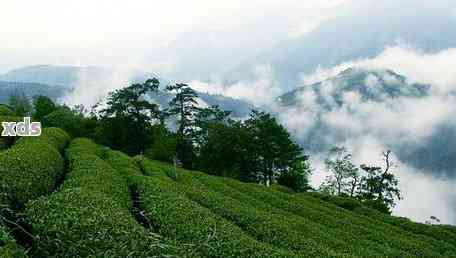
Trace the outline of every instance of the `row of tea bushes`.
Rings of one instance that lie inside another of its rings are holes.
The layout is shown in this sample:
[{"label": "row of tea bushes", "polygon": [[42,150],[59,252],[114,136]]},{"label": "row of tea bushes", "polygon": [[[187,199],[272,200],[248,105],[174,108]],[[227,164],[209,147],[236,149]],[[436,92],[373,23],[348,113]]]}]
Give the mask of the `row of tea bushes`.
[{"label": "row of tea bushes", "polygon": [[[323,210],[319,207],[311,203],[304,198],[295,198],[300,195],[293,195],[280,193],[273,191],[263,186],[252,184],[245,184],[235,180],[225,178],[216,180],[232,188],[227,191],[240,191],[248,195],[261,203],[266,203],[277,208],[281,209],[322,224],[334,235],[344,240],[352,246],[362,248],[367,248],[364,254],[373,253],[384,256],[412,256],[416,257],[431,256],[436,257],[441,256],[445,257],[449,255],[452,256],[456,254],[455,246],[429,237],[425,235],[418,235],[410,234],[410,232],[391,227],[379,221],[372,220],[352,213],[351,216],[339,216],[338,212],[340,209]],[[205,177],[203,181],[214,180],[216,178]]]},{"label": "row of tea bushes", "polygon": [[[22,117],[18,117],[11,115],[14,113],[9,113],[5,111],[3,112],[2,113],[2,108],[6,108],[6,107],[0,104],[0,134],[1,132],[3,128],[1,125],[2,125],[2,122],[18,122],[23,121],[23,118]],[[0,151],[4,150],[8,148],[8,146],[12,145],[12,144],[16,138],[17,137],[3,137],[0,135]]]},{"label": "row of tea bushes", "polygon": [[189,246],[186,250],[191,256],[193,251],[203,257],[298,257],[297,255],[286,251],[274,249],[269,245],[258,241],[246,234],[238,227],[234,224],[213,213],[208,209],[203,207],[187,198],[180,193],[179,186],[173,181],[167,178],[138,176],[132,178],[133,183],[135,188],[141,197],[141,203],[148,216],[161,235],[177,240],[184,246]]},{"label": "row of tea bushes", "polygon": [[[288,249],[296,249],[301,237],[307,240],[314,240],[317,249],[327,251],[328,255],[343,252],[343,255],[383,257],[456,257],[453,233],[454,227],[431,226],[407,221],[380,213],[367,207],[363,214],[359,211],[354,212],[315,198],[308,194],[295,194],[279,189],[273,189],[258,185],[242,183],[232,179],[209,176],[203,173],[176,168],[160,162],[141,160],[145,174],[163,179],[168,178],[172,170],[176,174],[174,180],[190,199],[231,221],[260,240]],[[296,235],[295,231],[301,234],[292,240],[288,237]],[[288,236],[282,236],[279,232],[287,232]],[[268,229],[275,233],[268,235]],[[278,225],[273,225],[276,217]],[[368,211],[376,216],[370,217]],[[280,238],[288,240],[280,242]],[[269,222],[268,227],[262,226]],[[406,227],[403,223],[410,223]],[[289,228],[282,227],[287,224]]]},{"label": "row of tea bushes", "polygon": [[68,135],[60,129],[54,128],[44,128],[40,137],[33,137],[21,138],[17,143],[7,150],[0,153],[0,189],[2,193],[7,195],[7,199],[15,206],[22,207],[28,201],[48,193],[54,189],[56,178],[64,172],[64,160],[60,153],[70,140]]},{"label": "row of tea bushes", "polygon": [[[326,244],[318,244],[311,236],[311,232],[297,232],[293,229],[295,225],[288,223],[282,216],[262,210],[257,208],[255,204],[241,202],[233,198],[215,192],[209,189],[203,184],[198,181],[194,176],[202,173],[177,169],[177,184],[182,192],[191,200],[203,207],[207,208],[217,215],[231,222],[256,239],[261,242],[269,244],[278,248],[282,248],[309,257],[356,257],[335,252],[328,248]],[[166,165],[160,163],[143,160],[144,169],[147,174],[161,178],[165,178],[167,171]],[[310,227],[309,230],[314,231]],[[170,166],[169,169],[174,169]],[[343,243],[340,243],[341,247]]]},{"label": "row of tea bushes", "polygon": [[362,250],[357,250],[336,236],[331,234],[320,225],[312,221],[295,216],[293,214],[274,209],[271,207],[265,209],[264,202],[259,202],[240,193],[233,189],[224,189],[224,183],[215,182],[219,179],[214,177],[215,181],[211,182],[206,182],[201,185],[197,186],[201,178],[211,178],[203,173],[180,173],[179,178],[183,184],[196,186],[199,189],[207,189],[206,192],[212,193],[204,196],[201,192],[191,190],[187,193],[192,199],[213,210],[214,212],[231,220],[262,241],[267,242],[278,247],[281,247],[310,255],[313,257],[331,257],[336,256],[357,257],[363,254]]},{"label": "row of tea bushes", "polygon": [[456,257],[456,232],[452,232],[451,230],[447,230],[443,227],[439,227],[438,225],[427,225],[419,223],[413,222],[406,218],[393,217],[379,212],[373,209],[370,209],[364,206],[361,206],[354,209],[354,212],[372,218],[374,218],[379,221],[382,221],[393,226],[400,228],[405,231],[420,235],[427,236],[434,239],[438,241],[442,241],[447,242],[453,246],[454,253]]},{"label": "row of tea bushes", "polygon": [[[391,216],[362,205],[357,205],[352,209],[348,209],[346,204],[340,198],[335,198],[317,193],[303,193],[290,195],[278,193],[278,197],[288,199],[293,202],[303,202],[315,209],[325,209],[325,211],[336,219],[349,219],[372,229],[376,229],[389,235],[390,237],[395,234],[405,235],[409,238],[418,239],[422,242],[432,244],[440,249],[442,254],[446,251],[450,251],[454,253],[456,248],[456,232],[452,232],[443,227],[436,225],[427,225],[413,222],[408,219]],[[344,209],[338,208],[345,205]],[[451,226],[447,228],[454,228]]]},{"label": "row of tea bushes", "polygon": [[105,161],[127,178],[133,175],[141,175],[142,173],[140,167],[137,163],[136,160],[130,157],[124,153],[119,151],[113,150],[106,150],[101,156]]},{"label": "row of tea bushes", "polygon": [[[138,194],[141,207],[137,207],[143,210],[145,219],[151,224],[151,228],[156,230],[158,234],[181,246],[179,250],[180,256],[191,257],[297,257],[293,254],[283,251],[278,251],[263,243],[259,242],[245,234],[242,230],[235,225],[216,215],[209,210],[188,199],[180,191],[177,185],[167,175],[167,165],[139,157],[133,159],[120,152],[110,150],[105,153],[104,157],[107,162],[128,177],[132,191]],[[154,176],[142,176],[143,172]]]},{"label": "row of tea bushes", "polygon": [[60,190],[47,197],[40,198],[29,203],[26,210],[26,215],[39,239],[33,251],[34,256],[45,257],[155,257],[170,253],[170,248],[164,245],[140,225],[136,221],[130,213],[130,195],[126,179],[116,170],[98,156],[102,151],[100,147],[87,139],[76,139],[70,145],[68,152],[70,171]]}]

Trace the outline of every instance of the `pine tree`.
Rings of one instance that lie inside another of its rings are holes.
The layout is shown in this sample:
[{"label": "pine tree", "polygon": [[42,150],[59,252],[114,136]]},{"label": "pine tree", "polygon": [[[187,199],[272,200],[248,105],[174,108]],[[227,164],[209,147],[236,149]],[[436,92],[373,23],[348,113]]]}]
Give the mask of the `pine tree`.
[{"label": "pine tree", "polygon": [[174,94],[174,97],[170,100],[167,112],[170,116],[177,116],[178,123],[177,138],[177,157],[185,168],[192,168],[195,153],[194,152],[194,143],[193,138],[196,126],[195,119],[199,111],[197,99],[198,95],[193,89],[186,84],[179,83],[177,84],[167,86],[168,91]]}]

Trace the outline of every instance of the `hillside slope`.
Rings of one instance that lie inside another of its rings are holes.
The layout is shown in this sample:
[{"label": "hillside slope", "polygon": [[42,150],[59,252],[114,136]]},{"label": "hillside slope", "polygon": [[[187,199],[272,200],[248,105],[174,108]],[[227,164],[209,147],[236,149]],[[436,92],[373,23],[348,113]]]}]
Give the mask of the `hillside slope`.
[{"label": "hillside slope", "polygon": [[[0,155],[0,180],[5,187],[2,196],[9,196],[0,200],[3,207],[8,206],[20,216],[32,238],[26,241],[14,224],[3,223],[10,228],[0,231],[0,253],[9,257],[26,252],[29,257],[88,257],[148,257],[152,256],[197,257],[456,257],[456,228],[451,226],[426,225],[382,214],[368,208],[357,202],[310,193],[297,194],[283,189],[239,182],[234,179],[215,177],[199,172],[186,170],[140,157],[132,158],[122,153],[99,146],[87,139],[75,139],[66,148],[67,136],[58,129],[47,129],[39,139],[21,140]],[[28,162],[25,171],[21,162],[14,162],[26,148],[38,148],[39,155],[28,156]],[[13,180],[18,177],[13,171],[21,171],[21,180]],[[63,157],[67,165],[61,166]],[[16,246],[13,236],[21,246]],[[58,156],[59,151],[67,155]],[[52,151],[39,151],[46,148]]]}]

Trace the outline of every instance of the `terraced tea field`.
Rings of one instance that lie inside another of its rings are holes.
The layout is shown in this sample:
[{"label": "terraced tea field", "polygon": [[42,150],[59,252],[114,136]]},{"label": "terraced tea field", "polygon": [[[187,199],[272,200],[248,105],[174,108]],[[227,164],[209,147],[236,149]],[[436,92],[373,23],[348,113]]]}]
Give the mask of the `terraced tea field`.
[{"label": "terraced tea field", "polygon": [[289,189],[242,183],[232,179],[215,177],[199,172],[176,168],[167,164],[138,157],[130,157],[122,153],[97,145],[90,140],[81,138],[70,141],[70,137],[60,129],[45,128],[41,137],[19,139],[14,145],[0,153],[1,212],[2,218],[0,228],[0,257],[7,257],[456,257],[456,228],[451,226],[427,225],[412,222],[406,219],[389,216],[368,208],[359,203],[340,198],[329,197],[314,193],[292,193]]}]

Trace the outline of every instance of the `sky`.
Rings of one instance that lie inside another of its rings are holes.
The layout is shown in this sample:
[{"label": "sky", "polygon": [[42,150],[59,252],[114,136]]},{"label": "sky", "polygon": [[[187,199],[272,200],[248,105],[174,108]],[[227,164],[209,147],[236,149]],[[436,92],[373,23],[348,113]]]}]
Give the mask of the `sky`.
[{"label": "sky", "polygon": [[336,14],[331,10],[350,0],[312,0],[308,1],[286,0],[260,0],[244,1],[240,0],[220,1],[201,0],[181,1],[174,0],[160,1],[136,0],[137,1],[77,0],[56,1],[50,0],[35,1],[15,0],[1,0],[0,17],[0,31],[1,35],[0,54],[3,58],[0,62],[0,73],[17,67],[37,63],[111,66],[142,65],[144,56],[151,51],[165,46],[185,32],[200,30],[226,30],[248,24],[266,16],[274,23],[284,23],[284,31],[291,37],[303,34],[315,27],[327,17]]}]

